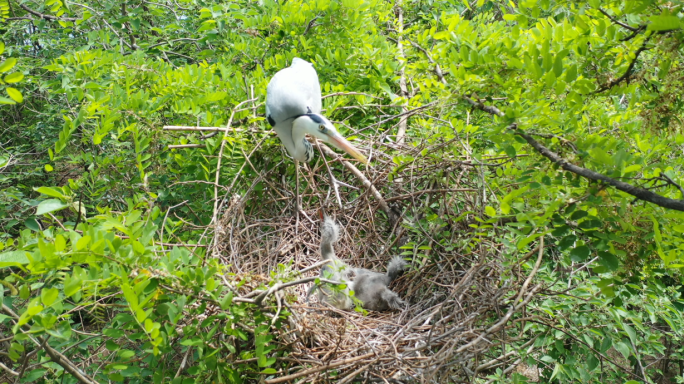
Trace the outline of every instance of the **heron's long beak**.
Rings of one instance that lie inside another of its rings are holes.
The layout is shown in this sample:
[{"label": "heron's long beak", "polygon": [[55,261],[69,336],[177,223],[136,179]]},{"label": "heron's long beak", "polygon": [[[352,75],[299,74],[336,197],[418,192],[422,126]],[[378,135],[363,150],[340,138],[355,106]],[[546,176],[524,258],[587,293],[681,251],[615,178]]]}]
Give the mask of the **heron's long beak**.
[{"label": "heron's long beak", "polygon": [[329,135],[330,142],[335,146],[340,149],[346,152],[350,155],[364,164],[368,164],[368,161],[365,156],[358,151],[354,146],[343,137],[337,133],[333,135]]}]

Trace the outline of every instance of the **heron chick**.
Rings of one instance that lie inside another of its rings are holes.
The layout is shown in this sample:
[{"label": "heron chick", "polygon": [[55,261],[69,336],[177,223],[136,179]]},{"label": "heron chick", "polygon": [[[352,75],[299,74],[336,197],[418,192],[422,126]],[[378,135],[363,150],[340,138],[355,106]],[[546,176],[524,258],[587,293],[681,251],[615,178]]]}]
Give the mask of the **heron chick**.
[{"label": "heron chick", "polygon": [[[333,244],[339,239],[339,227],[331,217],[325,217],[321,226],[321,255],[324,260],[330,260],[321,270],[320,276],[332,280],[346,284],[346,288],[339,290],[333,290],[325,285],[319,287],[318,293],[319,301],[327,303],[339,309],[353,309],[353,302],[350,296],[350,289],[354,291],[354,296],[362,302],[362,307],[369,310],[380,311],[391,309],[400,309],[407,304],[394,292],[388,288],[389,284],[404,270],[407,264],[401,257],[395,256],[389,263],[385,274],[362,268],[353,268],[338,258],[335,254]],[[316,285],[309,290],[310,294]]]}]

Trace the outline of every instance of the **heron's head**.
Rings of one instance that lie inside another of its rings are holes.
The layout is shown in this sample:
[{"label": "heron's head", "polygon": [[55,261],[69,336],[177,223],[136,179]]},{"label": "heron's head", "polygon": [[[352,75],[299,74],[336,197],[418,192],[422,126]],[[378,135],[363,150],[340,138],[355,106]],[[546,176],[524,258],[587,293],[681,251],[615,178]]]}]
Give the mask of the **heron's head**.
[{"label": "heron's head", "polygon": [[369,163],[365,156],[358,151],[352,144],[339,134],[334,125],[325,117],[319,114],[311,113],[298,116],[294,121],[294,125],[302,128],[304,132],[336,147],[337,148],[346,152],[353,157],[365,164]]}]

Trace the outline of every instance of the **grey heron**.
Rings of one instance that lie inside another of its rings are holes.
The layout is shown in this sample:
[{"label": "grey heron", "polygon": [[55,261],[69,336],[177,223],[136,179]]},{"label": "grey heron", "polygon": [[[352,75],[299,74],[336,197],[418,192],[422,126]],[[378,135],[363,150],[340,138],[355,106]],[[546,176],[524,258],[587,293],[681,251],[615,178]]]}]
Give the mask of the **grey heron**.
[{"label": "grey heron", "polygon": [[294,58],[290,67],[282,69],[274,75],[267,86],[266,109],[266,116],[269,123],[273,128],[288,152],[294,158],[297,175],[296,207],[298,218],[300,208],[299,203],[298,162],[309,162],[313,157],[314,149],[304,136],[308,134],[344,151],[363,163],[367,165],[367,160],[355,147],[339,134],[335,127],[325,116],[321,115],[322,104],[320,84],[317,73],[312,64],[300,58]]}]

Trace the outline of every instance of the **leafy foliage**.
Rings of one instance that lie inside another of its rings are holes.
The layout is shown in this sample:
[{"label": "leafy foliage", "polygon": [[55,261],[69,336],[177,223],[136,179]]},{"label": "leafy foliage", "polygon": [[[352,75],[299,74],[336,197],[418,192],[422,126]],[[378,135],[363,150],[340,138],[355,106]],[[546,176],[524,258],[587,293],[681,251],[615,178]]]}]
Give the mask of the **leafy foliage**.
[{"label": "leafy foliage", "polygon": [[[268,286],[254,276],[233,276],[209,254],[204,228],[215,220],[211,208],[220,153],[219,185],[232,185],[237,176],[256,180],[253,186],[236,186],[236,195],[265,188],[255,169],[275,167],[292,184],[295,169],[268,131],[261,107],[269,77],[297,56],[315,63],[323,87],[325,112],[348,135],[383,139],[367,146],[391,157],[396,166],[387,177],[400,183],[414,164],[438,164],[451,155],[469,169],[463,176],[482,186],[481,211],[446,218],[434,204],[425,204],[420,212],[404,209],[405,226],[412,237],[403,250],[428,260],[431,246],[470,253],[487,244],[497,244],[507,254],[511,265],[544,238],[548,247],[537,280],[544,283],[544,292],[506,332],[526,336],[491,352],[538,368],[546,382],[625,382],[629,380],[663,382],[682,361],[684,213],[566,169],[567,163],[652,192],[671,202],[683,201],[684,133],[682,129],[682,4],[657,0],[624,1],[567,0],[386,2],[376,0],[223,2],[186,0],[166,2],[96,1],[69,2],[57,0],[28,2],[0,0],[0,70],[2,138],[0,142],[0,296],[7,310],[0,317],[0,329],[13,336],[0,360],[26,380],[73,380],[74,374],[54,361],[45,345],[90,368],[85,374],[97,381],[160,382],[250,381],[280,369],[278,359],[287,352],[274,349],[272,327],[281,327],[287,310],[274,319],[259,306],[234,301],[226,284]],[[222,137],[162,130],[162,126],[226,126],[237,103],[256,98],[234,114],[233,126],[249,127]],[[393,152],[400,114],[408,119],[407,142],[420,150],[422,144],[442,145],[443,151]],[[458,239],[443,229],[426,244],[418,228],[446,228],[448,223],[466,223],[470,231]],[[501,365],[480,374],[501,382],[524,380]],[[434,167],[427,180],[434,187],[454,176],[454,169]],[[528,138],[564,159],[552,162]],[[448,202],[460,205],[458,192],[448,192]],[[173,144],[201,144],[201,148],[167,148]],[[312,197],[310,206],[322,205],[322,199]],[[258,154],[248,163],[245,158],[253,149]],[[193,319],[180,329],[179,318]]]}]

